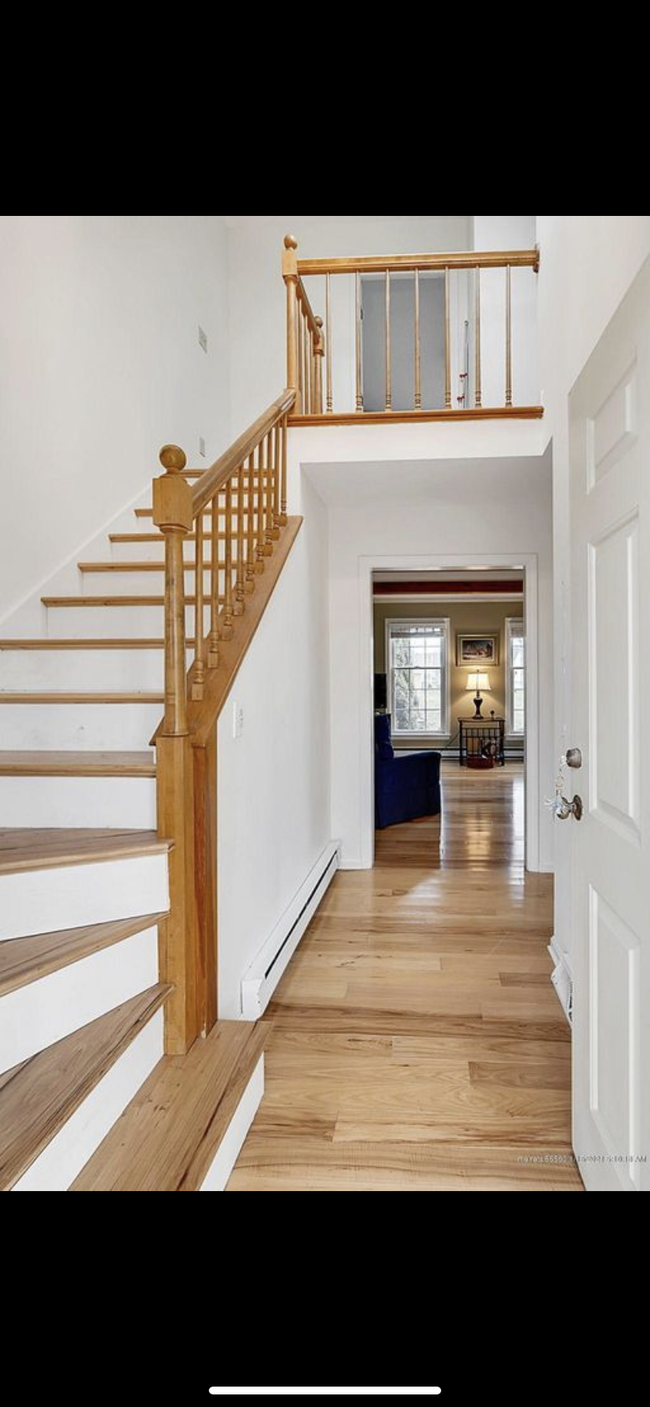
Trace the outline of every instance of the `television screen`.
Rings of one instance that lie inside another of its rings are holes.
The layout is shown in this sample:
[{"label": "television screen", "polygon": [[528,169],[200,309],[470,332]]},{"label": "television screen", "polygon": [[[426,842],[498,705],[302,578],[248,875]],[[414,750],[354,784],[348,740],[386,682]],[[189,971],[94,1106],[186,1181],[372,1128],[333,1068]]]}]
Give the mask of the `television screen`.
[{"label": "television screen", "polygon": [[385,710],[387,707],[387,678],[386,674],[374,674],[374,705],[375,709],[381,709]]}]

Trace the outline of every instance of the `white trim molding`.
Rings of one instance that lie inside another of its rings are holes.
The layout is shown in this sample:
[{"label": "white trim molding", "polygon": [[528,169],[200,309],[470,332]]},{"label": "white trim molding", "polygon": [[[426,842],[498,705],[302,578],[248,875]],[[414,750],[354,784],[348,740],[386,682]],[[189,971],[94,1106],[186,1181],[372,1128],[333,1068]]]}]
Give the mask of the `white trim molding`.
[{"label": "white trim molding", "polygon": [[573,977],[568,955],[560,950],[553,935],[547,949],[554,963],[554,967],[550,979],[553,985],[569,1025],[572,1025],[573,1017]]}]

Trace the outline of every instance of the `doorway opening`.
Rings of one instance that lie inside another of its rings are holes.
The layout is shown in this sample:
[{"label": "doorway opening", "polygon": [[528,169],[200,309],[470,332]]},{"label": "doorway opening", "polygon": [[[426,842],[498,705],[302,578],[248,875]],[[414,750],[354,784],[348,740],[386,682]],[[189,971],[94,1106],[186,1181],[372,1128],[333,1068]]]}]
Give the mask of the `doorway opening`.
[{"label": "doorway opening", "polygon": [[523,866],[525,833],[526,648],[524,568],[481,568],[452,570],[376,570],[372,576],[374,785],[376,842],[380,856],[389,855],[400,837],[383,833],[404,823],[423,823],[408,830],[411,849],[428,829],[427,845],[438,837],[440,864],[453,853],[477,856],[507,856]]}]

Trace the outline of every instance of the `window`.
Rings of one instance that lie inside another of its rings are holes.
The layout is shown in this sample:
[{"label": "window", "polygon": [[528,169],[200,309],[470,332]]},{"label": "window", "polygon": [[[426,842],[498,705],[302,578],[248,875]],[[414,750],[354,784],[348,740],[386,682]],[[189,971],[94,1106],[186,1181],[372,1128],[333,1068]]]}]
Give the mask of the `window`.
[{"label": "window", "polygon": [[507,671],[507,730],[510,735],[523,735],[525,726],[525,647],[524,624],[522,619],[506,618]]},{"label": "window", "polygon": [[389,706],[391,714],[391,731],[394,738],[417,737],[447,735],[447,689],[448,621],[444,619],[402,620],[386,621],[386,648]]}]

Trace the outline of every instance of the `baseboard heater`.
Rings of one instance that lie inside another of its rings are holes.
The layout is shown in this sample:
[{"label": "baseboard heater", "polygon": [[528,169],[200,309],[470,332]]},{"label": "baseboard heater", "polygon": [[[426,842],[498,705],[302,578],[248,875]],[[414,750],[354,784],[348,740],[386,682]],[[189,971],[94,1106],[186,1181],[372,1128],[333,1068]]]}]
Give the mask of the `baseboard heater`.
[{"label": "baseboard heater", "polygon": [[321,854],[305,881],[242,979],[242,1017],[248,1020],[256,1020],[263,1014],[273,992],[285,970],[338,867],[340,847],[338,842],[331,842]]}]

